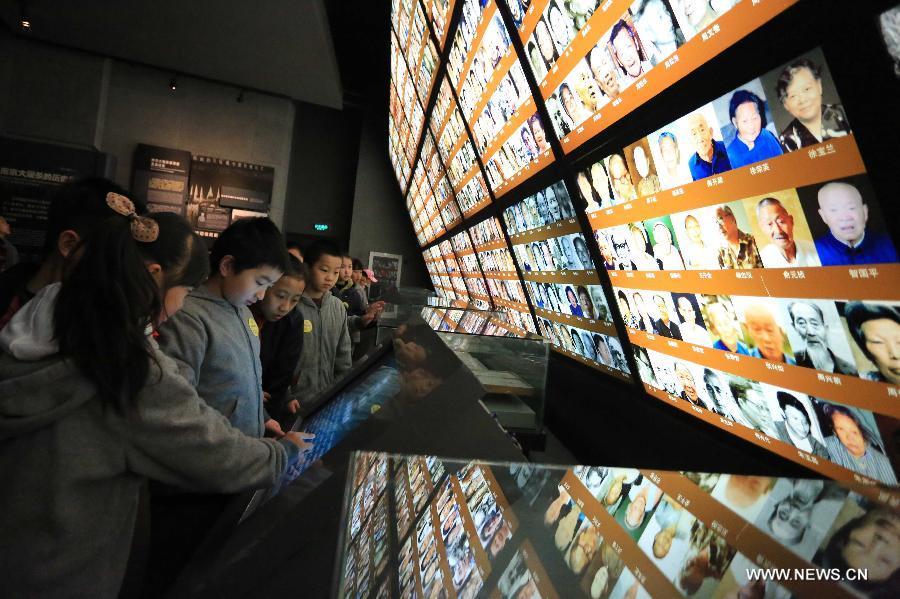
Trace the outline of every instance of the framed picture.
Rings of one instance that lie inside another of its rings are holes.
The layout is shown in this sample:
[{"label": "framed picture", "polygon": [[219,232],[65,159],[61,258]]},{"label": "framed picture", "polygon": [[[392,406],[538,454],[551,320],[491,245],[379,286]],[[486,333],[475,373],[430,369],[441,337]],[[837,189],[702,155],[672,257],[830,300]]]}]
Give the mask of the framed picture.
[{"label": "framed picture", "polygon": [[395,254],[375,252],[369,252],[368,268],[372,270],[378,281],[373,287],[378,289],[374,296],[379,297],[389,290],[398,288],[401,276],[402,256]]}]

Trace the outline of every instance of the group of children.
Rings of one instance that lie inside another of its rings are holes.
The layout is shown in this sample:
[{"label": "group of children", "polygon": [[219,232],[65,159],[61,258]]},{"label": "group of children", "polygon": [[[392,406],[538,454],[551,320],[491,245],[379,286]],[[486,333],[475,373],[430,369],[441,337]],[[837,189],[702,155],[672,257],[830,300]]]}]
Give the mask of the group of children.
[{"label": "group of children", "polygon": [[[205,530],[184,521],[184,506],[198,506],[191,494],[221,494],[276,485],[284,471],[315,443],[311,435],[283,431],[283,423],[352,366],[352,335],[373,324],[383,307],[381,301],[369,305],[360,281],[362,267],[326,241],[305,248],[305,261],[289,253],[280,230],[267,218],[239,219],[221,234],[209,250],[183,217],[169,213],[149,213],[110,181],[93,178],[64,186],[51,203],[44,256],[40,264],[20,263],[0,274],[0,467],[6,476],[0,495],[0,586],[11,596],[116,596],[123,581],[138,513],[138,497],[147,479],[152,482],[151,513],[165,534],[153,533],[187,558]],[[160,563],[184,565],[167,550]],[[151,572],[160,549],[150,544]],[[222,507],[222,495],[216,501],[198,504]],[[214,508],[207,515],[211,523],[217,514]]]}]

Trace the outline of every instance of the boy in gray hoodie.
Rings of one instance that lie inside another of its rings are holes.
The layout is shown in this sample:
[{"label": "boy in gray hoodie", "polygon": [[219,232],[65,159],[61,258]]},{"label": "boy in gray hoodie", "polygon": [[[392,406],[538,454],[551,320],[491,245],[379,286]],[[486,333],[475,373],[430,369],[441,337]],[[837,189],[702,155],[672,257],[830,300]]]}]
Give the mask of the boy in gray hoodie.
[{"label": "boy in gray hoodie", "polygon": [[266,430],[278,436],[283,434],[276,420],[269,418],[264,409],[260,355],[259,327],[248,307],[264,297],[266,289],[278,281],[287,267],[287,254],[281,234],[273,222],[265,217],[239,220],[226,229],[215,242],[211,251],[211,275],[205,284],[197,288],[188,296],[182,309],[159,328],[159,342],[161,349],[177,363],[182,374],[208,404],[228,418],[232,425],[251,436],[262,437]]},{"label": "boy in gray hoodie", "polygon": [[[162,351],[175,361],[181,374],[207,404],[225,416],[233,426],[249,436],[259,438],[267,432],[278,437],[284,434],[277,420],[270,418],[264,408],[259,330],[249,306],[263,298],[266,290],[278,281],[287,267],[288,256],[280,231],[268,217],[237,220],[221,234],[210,251],[210,278],[186,298],[183,308],[159,327],[159,343]],[[172,582],[220,516],[231,498],[225,495],[192,495],[162,486],[151,486],[151,549],[148,568],[155,573],[147,593],[160,594]]]},{"label": "boy in gray hoodie", "polygon": [[303,317],[304,340],[296,378],[297,382],[291,389],[292,399],[298,399],[301,405],[319,392],[327,388],[339,377],[352,367],[352,352],[350,332],[368,326],[378,314],[377,306],[360,316],[349,316],[342,301],[331,292],[338,280],[342,264],[342,252],[332,243],[320,240],[305,251],[305,262],[310,266],[311,275],[304,293],[297,308]]}]

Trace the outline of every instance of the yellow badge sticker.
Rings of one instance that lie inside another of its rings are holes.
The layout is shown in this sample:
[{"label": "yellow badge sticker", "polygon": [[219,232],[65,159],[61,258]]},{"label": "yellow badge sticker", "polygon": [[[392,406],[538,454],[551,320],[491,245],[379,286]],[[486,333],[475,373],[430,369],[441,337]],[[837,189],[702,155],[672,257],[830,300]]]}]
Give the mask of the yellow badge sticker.
[{"label": "yellow badge sticker", "polygon": [[313,324],[311,320],[304,320],[304,333],[311,333],[313,330]]},{"label": "yellow badge sticker", "polygon": [[255,336],[259,337],[259,328],[257,323],[253,317],[248,318],[248,324],[251,331],[254,335]]}]

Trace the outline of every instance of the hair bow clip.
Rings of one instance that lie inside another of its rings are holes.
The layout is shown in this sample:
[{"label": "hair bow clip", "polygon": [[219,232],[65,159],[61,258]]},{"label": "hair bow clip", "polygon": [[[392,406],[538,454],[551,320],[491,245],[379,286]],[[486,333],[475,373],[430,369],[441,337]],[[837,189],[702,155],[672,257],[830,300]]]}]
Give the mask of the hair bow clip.
[{"label": "hair bow clip", "polygon": [[109,192],[106,197],[107,205],[115,212],[129,219],[132,237],[138,242],[149,243],[157,240],[159,233],[159,225],[155,220],[145,217],[136,215],[135,207],[132,201],[128,198],[120,194],[113,192]]}]

